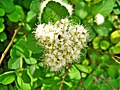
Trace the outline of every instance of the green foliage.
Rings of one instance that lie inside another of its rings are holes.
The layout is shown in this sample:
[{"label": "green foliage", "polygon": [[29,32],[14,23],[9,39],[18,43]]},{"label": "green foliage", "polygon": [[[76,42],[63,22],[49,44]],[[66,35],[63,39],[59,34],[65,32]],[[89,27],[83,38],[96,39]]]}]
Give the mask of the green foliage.
[{"label": "green foliage", "polygon": [[[2,54],[9,43],[14,33],[14,30],[20,26],[23,25],[18,32],[16,37],[14,38],[13,43],[11,47],[8,51],[2,62],[0,69],[0,90],[40,90],[38,89],[45,90],[59,90],[62,82],[63,82],[62,90],[85,90],[83,89],[90,90],[118,90],[120,87],[120,64],[118,64],[120,61],[120,19],[119,21],[120,15],[120,0],[62,0],[65,2],[75,6],[73,6],[73,14],[70,16],[68,11],[66,7],[57,2],[51,1],[48,2],[42,12],[40,6],[44,0],[0,0],[0,56]],[[88,31],[89,35],[87,39],[88,43],[87,47],[81,50],[81,54],[80,59],[77,63],[72,64],[70,68],[66,67],[60,72],[50,72],[48,68],[43,65],[43,61],[45,50],[44,46],[41,46],[39,42],[35,38],[34,33],[35,27],[36,29],[36,24],[43,23],[53,22],[54,23],[59,20],[68,16],[72,24],[83,24]],[[98,13],[102,14],[105,18],[105,22],[101,25],[97,25],[95,21],[95,17]],[[69,68],[69,70],[66,69]]]},{"label": "green foliage", "polygon": [[14,72],[13,71],[10,71],[6,72],[0,75],[0,83],[6,85],[12,83],[15,79],[16,77]]},{"label": "green foliage", "polygon": [[[41,22],[44,23],[48,23],[49,21],[54,22],[55,22],[63,18],[64,18],[69,15],[68,11],[67,10],[63,5],[62,7],[59,3],[51,1],[46,5],[46,6],[43,11],[42,15],[41,16]],[[59,7],[59,8],[58,9],[58,7]],[[49,14],[48,15],[48,13],[49,13]]]},{"label": "green foliage", "polygon": [[23,21],[24,19],[24,13],[21,6],[15,5],[15,9],[14,12],[11,13],[7,15],[10,21],[13,22]]}]

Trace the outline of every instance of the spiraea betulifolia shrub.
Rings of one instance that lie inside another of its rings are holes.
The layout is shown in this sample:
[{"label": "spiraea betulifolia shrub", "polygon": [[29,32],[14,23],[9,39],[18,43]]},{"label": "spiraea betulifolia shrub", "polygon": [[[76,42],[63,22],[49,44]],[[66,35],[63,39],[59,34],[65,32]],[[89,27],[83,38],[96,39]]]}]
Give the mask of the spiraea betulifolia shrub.
[{"label": "spiraea betulifolia shrub", "polygon": [[120,0],[0,0],[0,56],[1,54],[0,63],[0,90],[119,90],[120,88],[120,7]]}]

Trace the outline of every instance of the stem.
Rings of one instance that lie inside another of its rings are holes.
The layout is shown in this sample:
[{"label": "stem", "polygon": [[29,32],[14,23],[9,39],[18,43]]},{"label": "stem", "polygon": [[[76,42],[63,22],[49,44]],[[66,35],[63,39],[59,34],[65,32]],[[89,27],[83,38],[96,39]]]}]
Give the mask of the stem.
[{"label": "stem", "polygon": [[20,69],[22,69],[22,56],[20,56]]},{"label": "stem", "polygon": [[61,82],[59,90],[62,90],[63,84],[66,77],[68,73],[71,66],[72,65],[68,65],[67,69],[65,73],[62,77],[62,82]]},{"label": "stem", "polygon": [[119,62],[116,58],[120,59],[120,57],[116,56],[111,56],[111,57],[116,63],[120,64],[120,60]]},{"label": "stem", "polygon": [[13,43],[14,39],[18,32],[21,28],[21,26],[19,26],[14,32],[13,36],[10,42],[5,50],[2,54],[1,58],[0,59],[0,66],[5,56],[9,50]]},{"label": "stem", "polygon": [[114,88],[104,79],[99,76],[96,75],[91,73],[86,72],[81,70],[74,64],[75,67],[77,68],[79,72],[83,73],[94,76],[97,78],[99,78],[105,82],[112,90],[114,90]]},{"label": "stem", "polygon": [[78,87],[78,90],[80,90],[80,87],[83,86],[84,90],[86,90],[85,86],[84,86],[82,77],[82,73],[76,65],[73,65],[79,70],[80,74],[80,78],[81,80]]}]

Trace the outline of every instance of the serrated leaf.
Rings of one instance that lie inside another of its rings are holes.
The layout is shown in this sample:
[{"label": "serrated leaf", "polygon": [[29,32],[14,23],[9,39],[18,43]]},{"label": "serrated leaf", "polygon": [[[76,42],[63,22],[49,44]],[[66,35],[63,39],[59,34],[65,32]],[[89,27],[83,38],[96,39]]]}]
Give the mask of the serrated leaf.
[{"label": "serrated leaf", "polygon": [[48,2],[48,3],[44,9],[43,8],[43,12],[41,16],[41,22],[43,23],[47,23],[51,21],[51,22],[55,22],[59,20],[68,16],[69,15],[68,11],[65,7],[60,5],[60,3],[52,1]]},{"label": "serrated leaf", "polygon": [[14,72],[15,71],[10,71],[6,72],[0,75],[0,83],[1,83],[5,85],[9,84],[13,82],[15,80],[16,76]]},{"label": "serrated leaf", "polygon": [[115,0],[110,0],[112,1],[106,0],[102,0],[100,4],[99,2],[96,6],[93,7],[92,12],[93,16],[99,13],[103,15],[103,16],[107,16],[108,15],[112,12],[115,2]]},{"label": "serrated leaf", "polygon": [[20,67],[20,58],[10,58],[8,62],[8,68],[11,69],[19,69]]},{"label": "serrated leaf", "polygon": [[14,11],[14,5],[13,0],[0,0],[0,7],[4,9],[6,13],[10,13]]},{"label": "serrated leaf", "polygon": [[7,15],[7,16],[11,22],[16,22],[25,20],[24,19],[24,15],[25,17],[24,12],[21,6],[17,5],[15,5],[15,9],[14,12],[11,13]]}]

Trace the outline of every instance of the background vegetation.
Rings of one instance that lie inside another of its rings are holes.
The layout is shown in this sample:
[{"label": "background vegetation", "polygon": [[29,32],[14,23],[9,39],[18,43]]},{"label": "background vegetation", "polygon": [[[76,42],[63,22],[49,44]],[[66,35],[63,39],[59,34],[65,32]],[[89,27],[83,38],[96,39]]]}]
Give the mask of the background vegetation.
[{"label": "background vegetation", "polygon": [[[56,21],[69,16],[66,8],[61,6],[59,3],[49,2],[43,11],[39,20],[38,16],[40,12],[40,5],[43,0],[0,0],[0,53],[1,57],[0,62],[1,66],[0,67],[0,90],[77,90],[118,90],[120,87],[120,0],[64,0],[64,2],[72,4],[74,9],[73,14],[70,18],[73,23],[79,23],[84,25],[87,29],[89,33],[88,43],[88,47],[82,50],[81,60],[79,64],[75,64],[69,65],[60,72],[51,72],[44,67],[41,61],[43,54],[44,50],[35,39],[33,33],[32,33],[38,23],[48,23],[48,21],[56,22]],[[97,25],[94,21],[95,21],[95,17],[98,13],[102,14],[105,18],[105,22],[101,25]],[[6,49],[7,45],[9,47]]]}]

